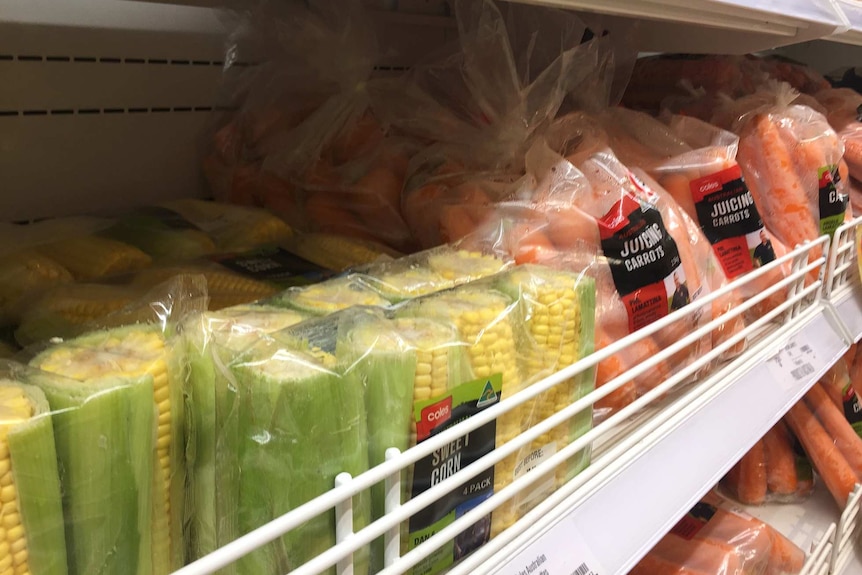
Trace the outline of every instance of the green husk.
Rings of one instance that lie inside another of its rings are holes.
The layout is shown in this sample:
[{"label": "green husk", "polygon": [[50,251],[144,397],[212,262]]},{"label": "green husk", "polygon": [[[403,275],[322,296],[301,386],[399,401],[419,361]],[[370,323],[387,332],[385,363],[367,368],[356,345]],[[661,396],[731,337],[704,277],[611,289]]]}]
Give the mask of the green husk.
[{"label": "green husk", "polygon": [[153,464],[156,412],[154,408],[152,376],[105,379],[77,382],[35,370],[24,379],[43,391],[54,414],[52,418],[59,466],[69,571],[69,575],[148,575],[155,573],[152,554]]},{"label": "green husk", "polygon": [[261,336],[303,321],[306,315],[297,311],[266,306],[247,305],[204,314],[190,320],[186,325],[184,341],[189,368],[186,390],[187,439],[186,456],[189,473],[189,488],[187,492],[187,539],[191,561],[200,558],[230,541],[218,537],[217,518],[229,516],[227,509],[220,513],[216,506],[218,477],[228,476],[232,472],[217,465],[219,438],[224,440],[227,429],[223,424],[232,420],[228,417],[230,405],[227,396],[229,381],[225,366],[237,355],[259,340]]},{"label": "green husk", "polygon": [[32,417],[28,420],[9,424],[6,440],[8,445],[18,502],[18,509],[27,539],[28,561],[31,573],[41,575],[63,575],[68,574],[61,493],[54,434],[48,401],[40,389],[8,380],[0,380],[0,388],[17,388],[25,395],[33,409]]},{"label": "green husk", "polygon": [[[231,364],[230,371],[235,380],[232,415],[237,418],[239,447],[236,451],[228,449],[226,456],[236,455],[235,468],[242,471],[237,477],[236,508],[222,507],[237,516],[239,533],[246,533],[330,490],[338,473],[347,472],[355,476],[368,469],[366,425],[362,389],[347,382],[328,367],[331,359],[322,354],[290,349],[275,339],[266,339],[259,342]],[[335,513],[330,510],[238,561],[236,567],[239,575],[256,575],[286,573],[334,545]],[[354,528],[358,530],[368,523],[369,505],[367,494],[361,494],[354,499]],[[365,574],[368,568],[367,550],[355,555],[356,573]],[[234,494],[229,491],[227,499],[219,498],[222,505]]]}]

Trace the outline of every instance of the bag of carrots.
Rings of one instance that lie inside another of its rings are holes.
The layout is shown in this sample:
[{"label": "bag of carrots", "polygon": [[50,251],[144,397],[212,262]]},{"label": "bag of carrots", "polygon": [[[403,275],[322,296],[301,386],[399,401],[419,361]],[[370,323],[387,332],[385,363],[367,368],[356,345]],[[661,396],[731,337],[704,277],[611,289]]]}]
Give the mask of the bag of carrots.
[{"label": "bag of carrots", "polygon": [[837,132],[844,145],[844,159],[847,164],[850,175],[857,180],[862,180],[862,96],[854,90],[847,88],[830,88],[818,92],[814,95],[817,100],[826,110],[827,118],[831,127]]},{"label": "bag of carrots", "polygon": [[787,502],[795,502],[804,500],[812,493],[814,486],[813,470],[796,439],[782,420],[773,427],[749,450],[721,481],[719,490],[745,505],[760,505],[770,501]]},{"label": "bag of carrots", "polygon": [[[644,169],[669,193],[690,218],[698,224],[728,279],[732,280],[767,264],[789,251],[766,229],[736,159],[739,138],[733,134],[695,118],[686,116],[666,115],[661,121],[643,113],[620,108],[610,108],[599,116],[615,154],[627,165]],[[788,265],[772,269],[741,288],[739,293],[745,299],[756,296],[782,280],[790,270]],[[786,299],[786,289],[775,293],[753,309],[753,315],[758,316],[780,304]]]},{"label": "bag of carrots", "polygon": [[[214,136],[212,149],[203,163],[216,197],[234,202],[264,206],[285,218],[293,226],[303,231],[333,233],[380,242],[404,252],[415,246],[400,212],[400,195],[407,164],[416,147],[408,140],[396,136],[371,112],[369,82],[379,53],[373,23],[359,3],[346,4],[334,0],[291,1],[258,5],[242,13],[228,53],[225,89],[238,109],[224,120]],[[240,57],[258,62],[252,65],[239,61]]]},{"label": "bag of carrots", "polygon": [[586,26],[571,12],[544,8],[528,11],[517,5],[498,5],[490,0],[454,2],[454,11],[459,32],[458,41],[428,61],[416,66],[402,78],[381,82],[375,86],[374,111],[403,133],[428,143],[427,147],[410,161],[402,199],[403,216],[422,247],[431,247],[463,237],[487,215],[492,204],[505,200],[513,184],[525,174],[524,156],[534,138],[553,119],[566,93],[590,68],[595,59],[594,44],[580,45]]},{"label": "bag of carrots", "polygon": [[752,96],[730,103],[718,114],[722,119],[717,123],[727,122],[740,138],[737,158],[757,209],[767,228],[784,245],[791,248],[824,234],[830,235],[843,223],[853,217],[848,206],[847,188],[848,170],[843,160],[844,146],[824,116],[810,107],[796,104],[798,93],[787,84],[769,82]]},{"label": "bag of carrots", "polygon": [[677,575],[681,573],[711,575],[790,575],[800,573],[806,560],[804,551],[771,526],[736,508],[711,492],[694,506],[656,545],[631,571],[629,575]]},{"label": "bag of carrots", "polygon": [[792,407],[785,417],[785,421],[799,440],[812,463],[838,505],[843,509],[856,483],[862,482],[862,441],[846,418],[843,412],[821,383],[817,383],[809,391],[802,400]]},{"label": "bag of carrots", "polygon": [[[576,260],[578,270],[587,267],[597,286],[596,349],[603,348],[724,285],[724,277],[699,229],[666,192],[642,173],[631,172],[607,148],[580,158],[580,169],[539,142],[530,150],[527,161],[530,171],[513,195],[529,199],[518,203],[500,204],[479,228],[510,252],[517,262],[567,266],[567,261]],[[732,297],[716,299],[709,312],[688,314],[598,365],[596,385],[602,386],[731,308],[737,302]],[[595,405],[599,416],[621,409],[723,341],[742,325],[734,319],[715,330],[713,338],[706,337],[662,362],[652,370],[619,387]]]}]

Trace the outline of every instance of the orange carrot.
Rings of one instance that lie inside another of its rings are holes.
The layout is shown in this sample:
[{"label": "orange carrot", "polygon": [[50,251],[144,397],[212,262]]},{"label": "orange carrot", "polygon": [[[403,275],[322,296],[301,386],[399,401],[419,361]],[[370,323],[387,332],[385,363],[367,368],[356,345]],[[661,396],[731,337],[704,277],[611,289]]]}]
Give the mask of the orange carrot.
[{"label": "orange carrot", "polygon": [[772,544],[770,552],[770,567],[776,573],[798,573],[803,567],[806,559],[805,552],[770,525],[766,525],[767,530]]},{"label": "orange carrot", "polygon": [[662,187],[671,194],[676,201],[692,218],[696,218],[696,209],[690,187],[691,179],[684,174],[677,172],[673,172],[664,175],[660,178],[659,182]]},{"label": "orange carrot", "polygon": [[850,370],[850,383],[854,390],[861,399],[862,397],[862,347],[857,347],[857,351]]},{"label": "orange carrot", "polygon": [[805,402],[820,422],[825,430],[833,439],[835,445],[856,475],[857,479],[862,478],[862,439],[855,432],[840,409],[830,400],[828,395],[818,383],[813,386],[805,396]]},{"label": "orange carrot", "polygon": [[857,481],[856,475],[830,437],[806,405],[803,400],[795,404],[786,415],[786,421],[801,442],[805,450],[839,507],[843,508]]},{"label": "orange carrot", "polygon": [[461,239],[473,232],[477,228],[477,223],[473,218],[469,206],[459,205],[443,206],[440,216],[440,235],[443,241],[448,243],[456,241]]},{"label": "orange carrot", "polygon": [[589,245],[600,245],[600,240],[598,227],[595,220],[577,208],[566,208],[550,209],[545,212],[548,219],[548,237],[559,249],[571,249],[575,247],[581,242],[585,242]]},{"label": "orange carrot", "polygon": [[740,501],[746,504],[757,505],[764,503],[767,493],[767,482],[766,465],[764,443],[760,440],[744,455],[740,461],[739,486],[737,494]]},{"label": "orange carrot", "polygon": [[791,495],[796,493],[798,486],[795,458],[789,436],[783,422],[779,422],[767,432],[763,439],[765,451],[767,483],[770,492],[785,495]]},{"label": "orange carrot", "polygon": [[515,262],[519,265],[525,263],[537,263],[546,261],[550,254],[557,253],[555,246],[550,241],[542,230],[538,230],[525,223],[520,223],[513,226],[511,232],[511,238],[516,246],[514,256]]}]

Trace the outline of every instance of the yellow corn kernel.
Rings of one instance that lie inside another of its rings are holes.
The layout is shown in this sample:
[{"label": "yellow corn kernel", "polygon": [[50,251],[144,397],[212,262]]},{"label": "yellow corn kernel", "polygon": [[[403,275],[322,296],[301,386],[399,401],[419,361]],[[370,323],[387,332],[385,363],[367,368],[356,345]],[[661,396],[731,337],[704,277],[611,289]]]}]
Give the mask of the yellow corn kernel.
[{"label": "yellow corn kernel", "polygon": [[119,241],[95,236],[87,236],[76,238],[66,239],[39,247],[40,253],[56,261],[72,273],[75,279],[84,281],[136,270],[149,266],[152,261],[150,257],[139,249]]}]

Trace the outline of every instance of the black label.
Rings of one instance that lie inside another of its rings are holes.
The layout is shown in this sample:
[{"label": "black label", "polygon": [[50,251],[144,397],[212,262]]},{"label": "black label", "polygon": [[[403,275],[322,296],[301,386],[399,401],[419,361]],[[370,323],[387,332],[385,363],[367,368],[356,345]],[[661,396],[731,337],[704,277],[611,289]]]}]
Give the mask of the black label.
[{"label": "black label", "polygon": [[819,186],[820,232],[824,234],[832,235],[837,228],[842,224],[848,203],[848,196],[839,192],[837,187],[841,180],[837,166],[828,166],[818,170]]},{"label": "black label", "polygon": [[701,228],[710,244],[715,244],[727,239],[734,238],[757,232],[763,228],[763,223],[750,192],[741,177],[722,184],[719,191],[705,195],[700,201],[695,202],[696,211]]},{"label": "black label", "polygon": [[692,540],[709,521],[710,521],[717,511],[717,507],[704,502],[699,502],[671,529],[671,533],[687,540]]},{"label": "black label", "polygon": [[601,245],[609,264],[617,291],[624,296],[649,285],[662,281],[673,273],[676,268],[680,266],[681,260],[677,245],[667,231],[660,213],[657,209],[646,203],[641,204],[627,195],[600,221]]},{"label": "black label", "polygon": [[302,285],[319,281],[330,276],[331,272],[281,248],[275,247],[268,247],[246,253],[214,257],[214,261],[233,271],[254,279],[284,286]]}]

